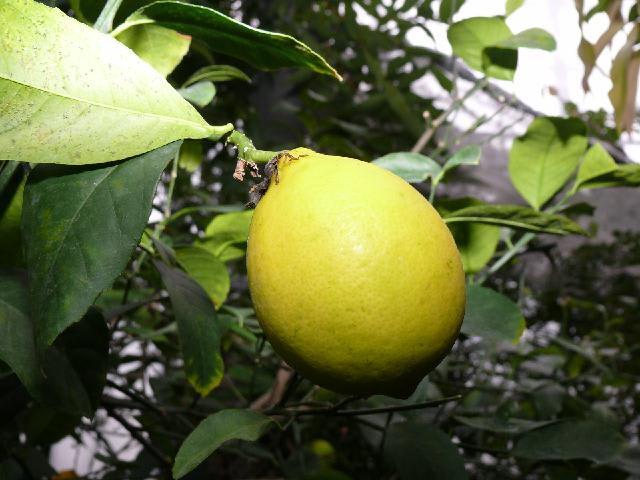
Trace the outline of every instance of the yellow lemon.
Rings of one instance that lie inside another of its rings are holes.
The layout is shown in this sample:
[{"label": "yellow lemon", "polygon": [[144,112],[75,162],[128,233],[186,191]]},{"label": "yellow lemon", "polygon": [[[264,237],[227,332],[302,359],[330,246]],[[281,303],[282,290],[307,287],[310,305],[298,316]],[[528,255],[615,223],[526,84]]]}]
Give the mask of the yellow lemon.
[{"label": "yellow lemon", "polygon": [[407,398],[418,384],[449,352],[458,334],[464,314],[465,284],[460,257],[450,232],[435,210],[420,193],[399,177],[377,166],[354,159],[321,154],[299,147],[280,158],[278,172],[255,210],[249,232],[247,259],[249,285],[257,316],[266,335],[276,352],[301,374],[322,387],[342,393],[364,396],[379,394]]}]

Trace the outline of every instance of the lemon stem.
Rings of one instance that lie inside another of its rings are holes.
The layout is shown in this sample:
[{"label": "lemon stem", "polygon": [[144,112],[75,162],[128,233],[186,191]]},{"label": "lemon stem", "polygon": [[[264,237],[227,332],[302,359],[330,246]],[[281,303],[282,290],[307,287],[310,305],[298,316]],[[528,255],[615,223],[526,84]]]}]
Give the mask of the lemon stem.
[{"label": "lemon stem", "polygon": [[256,149],[251,140],[242,132],[235,130],[227,137],[227,142],[236,146],[238,150],[238,156],[241,160],[258,163],[266,163],[278,154],[278,152],[260,150]]}]

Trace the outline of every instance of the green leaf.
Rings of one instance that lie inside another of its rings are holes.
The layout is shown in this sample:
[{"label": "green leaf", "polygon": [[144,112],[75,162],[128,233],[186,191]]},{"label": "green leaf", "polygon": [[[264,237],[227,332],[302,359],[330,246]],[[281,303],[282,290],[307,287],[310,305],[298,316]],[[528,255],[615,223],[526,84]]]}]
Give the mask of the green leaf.
[{"label": "green leaf", "polygon": [[[470,273],[475,273],[479,271],[490,261],[494,254],[500,239],[500,228],[496,226],[483,224],[472,222],[464,223],[448,223],[447,225],[451,232],[458,248],[465,272]],[[486,205],[476,199],[468,198],[462,198],[453,200],[439,201],[436,207],[439,213],[445,217],[455,211],[472,206]]]},{"label": "green leaf", "polygon": [[556,49],[556,42],[553,36],[546,31],[540,28],[531,28],[516,34],[506,39],[501,41],[496,44],[497,47],[511,49],[524,48],[539,49],[548,51],[552,51]]},{"label": "green leaf", "polygon": [[437,162],[426,156],[418,153],[408,152],[397,152],[388,154],[373,160],[372,163],[392,172],[410,183],[419,183],[431,178],[437,177],[441,173],[442,168]]},{"label": "green leaf", "polygon": [[447,160],[443,166],[441,171],[434,179],[434,184],[438,184],[448,171],[453,170],[462,165],[477,165],[480,163],[481,153],[480,147],[473,145],[469,145],[459,150]]},{"label": "green leaf", "polygon": [[251,79],[242,70],[230,65],[211,65],[202,68],[193,73],[183,85],[184,87],[204,80],[208,80],[212,82],[219,82],[228,81],[236,79],[251,83]]},{"label": "green leaf", "polygon": [[587,146],[587,142],[585,126],[580,120],[572,118],[567,119],[555,117],[538,117],[532,121],[525,134],[514,141],[509,156],[509,173],[514,186],[527,202],[537,210],[549,200],[557,191],[561,189],[571,176]]},{"label": "green leaf", "polygon": [[218,136],[234,128],[229,124],[223,127],[209,126],[195,109],[176,92],[161,75],[114,38],[100,33],[54,9],[30,0],[15,0],[0,3],[0,36],[3,40],[3,60],[0,66],[0,96],[3,100],[3,107],[0,111],[0,158],[27,162],[77,164],[102,163],[137,155],[179,139]]},{"label": "green leaf", "polygon": [[254,441],[260,438],[272,424],[273,420],[261,413],[249,410],[227,409],[211,415],[201,422],[189,435],[182,444],[176,456],[172,471],[174,478],[179,479],[191,471],[227,441],[236,440]]},{"label": "green leaf", "polygon": [[515,343],[519,340],[526,326],[524,318],[518,306],[505,296],[491,289],[475,285],[468,285],[467,290],[467,306],[461,330],[467,336],[478,336],[491,343],[503,341]]},{"label": "green leaf", "polygon": [[165,28],[154,24],[141,24],[123,31],[115,38],[119,41],[131,49],[142,59],[154,68],[165,77],[169,75],[180,63],[189,50],[191,42],[191,37],[179,33],[174,30]]},{"label": "green leaf", "polygon": [[439,19],[444,22],[449,22],[453,16],[461,7],[464,3],[465,0],[442,0],[440,4],[439,13]]},{"label": "green leaf", "polygon": [[170,296],[173,312],[177,322],[187,379],[198,393],[205,396],[221,383],[224,371],[224,365],[220,350],[222,331],[220,323],[217,318],[214,305],[208,295],[199,284],[179,269],[160,262],[154,261]]},{"label": "green leaf", "polygon": [[408,422],[396,423],[389,426],[385,442],[385,452],[392,460],[402,480],[419,480],[423,479],[438,480],[449,480],[468,479],[463,459],[458,453],[457,448],[445,433],[431,425]]},{"label": "green leaf", "polygon": [[25,270],[3,269],[0,272],[0,359],[7,364],[34,397],[38,396],[42,377],[40,373],[34,338],[33,326],[29,314],[29,303],[27,285],[27,276]]},{"label": "green leaf", "polygon": [[[13,179],[9,182],[4,191],[0,192],[0,266],[22,266],[24,262],[23,258],[21,233],[20,229],[23,201],[24,186],[26,182],[26,177],[21,170],[18,175],[13,175]],[[9,162],[15,165],[15,162]]]},{"label": "green leaf", "polygon": [[586,235],[585,231],[577,224],[567,217],[559,214],[552,214],[535,210],[531,208],[517,205],[488,205],[475,205],[451,212],[446,214],[444,219],[447,224],[462,222],[482,223],[507,227],[524,231],[561,235],[575,234]]},{"label": "green leaf", "polygon": [[556,422],[554,421],[538,421],[515,418],[502,419],[497,417],[479,416],[474,417],[460,416],[453,417],[461,423],[476,429],[498,433],[511,434],[515,435],[523,433]]},{"label": "green leaf", "polygon": [[316,72],[329,75],[341,80],[340,75],[318,54],[303,43],[288,35],[270,32],[248,26],[208,7],[187,4],[174,1],[158,1],[133,13],[114,33],[118,34],[122,31],[135,25],[153,23],[182,32],[205,41],[211,50],[240,59],[259,69],[268,70],[291,67],[303,67]]},{"label": "green leaf", "polygon": [[70,327],[57,339],[55,346],[63,353],[78,376],[88,396],[92,412],[98,408],[101,402],[103,389],[106,382],[107,371],[109,366],[109,352],[110,332],[102,315],[96,308],[91,308],[81,320]]},{"label": "green leaf", "polygon": [[35,168],[30,175],[25,188],[22,227],[26,259],[29,266],[30,307],[39,346],[48,345],[67,327],[81,318],[101,291],[109,287],[126,266],[131,254],[138,243],[149,217],[156,184],[162,171],[179,148],[179,141],[125,161],[99,166],[75,166],[41,165]]},{"label": "green leaf", "polygon": [[631,187],[640,186],[640,165],[636,164],[628,164],[626,165],[620,165],[613,171],[598,176],[586,181],[581,184],[580,189],[589,189],[613,187]]},{"label": "green leaf", "polygon": [[218,308],[223,304],[229,292],[230,286],[230,278],[225,264],[219,259],[207,250],[202,247],[192,247],[181,248],[176,250],[176,258],[178,262],[193,279],[197,281],[209,296],[213,303]]},{"label": "green leaf", "polygon": [[589,181],[597,179],[618,169],[618,165],[600,143],[596,143],[588,150],[578,170],[572,191],[575,192],[581,189],[589,189]]},{"label": "green leaf", "polygon": [[537,460],[565,460],[581,458],[599,462],[606,462],[612,460],[621,453],[624,447],[624,438],[619,432],[615,425],[601,421],[589,419],[585,420],[570,420],[554,424],[537,429],[526,434],[515,444],[512,454],[519,457]]},{"label": "green leaf", "polygon": [[[462,58],[469,67],[482,72],[491,77],[509,80],[513,79],[515,67],[517,63],[517,51],[512,51],[508,53],[495,52],[491,51],[485,53],[485,49],[493,47],[502,41],[512,37],[512,33],[502,17],[473,17],[456,23],[450,26],[447,35],[454,54]],[[510,57],[505,59],[503,55],[507,55]]]},{"label": "green leaf", "polygon": [[524,0],[506,0],[505,13],[507,17],[509,16],[522,6],[524,2]]},{"label": "green leaf", "polygon": [[187,171],[187,172],[192,173],[198,169],[202,163],[203,157],[203,148],[201,140],[185,140],[180,148],[179,157],[179,166]]},{"label": "green leaf", "polygon": [[216,94],[216,86],[210,81],[202,81],[177,90],[182,96],[182,97],[194,105],[203,108],[212,102]]},{"label": "green leaf", "polygon": [[253,210],[246,210],[246,211],[226,213],[216,216],[208,225],[205,230],[205,236],[203,241],[197,243],[197,245],[208,250],[223,261],[232,260],[244,256],[244,248],[240,248],[239,245],[246,243],[248,236]]}]

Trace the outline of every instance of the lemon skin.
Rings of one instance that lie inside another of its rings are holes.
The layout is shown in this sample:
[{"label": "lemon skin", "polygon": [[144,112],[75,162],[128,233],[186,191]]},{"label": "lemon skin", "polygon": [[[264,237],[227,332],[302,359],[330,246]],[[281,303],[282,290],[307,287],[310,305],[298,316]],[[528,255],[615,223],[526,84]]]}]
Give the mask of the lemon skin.
[{"label": "lemon skin", "polygon": [[247,259],[249,286],[257,316],[268,339],[277,353],[301,374],[320,386],[341,393],[362,396],[381,394],[402,398],[408,397],[423,377],[448,354],[459,332],[465,308],[465,280],[460,257],[450,232],[434,208],[413,187],[397,176],[377,166],[351,158],[324,155],[300,147],[281,157],[278,166],[278,183],[274,178],[255,210],[249,232]]}]

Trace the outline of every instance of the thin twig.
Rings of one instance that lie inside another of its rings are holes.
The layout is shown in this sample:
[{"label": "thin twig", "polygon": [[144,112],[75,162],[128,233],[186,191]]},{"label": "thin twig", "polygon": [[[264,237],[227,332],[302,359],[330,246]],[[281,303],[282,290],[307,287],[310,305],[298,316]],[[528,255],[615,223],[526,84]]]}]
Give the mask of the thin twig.
[{"label": "thin twig", "polygon": [[273,409],[263,412],[268,415],[284,415],[293,414],[296,416],[319,415],[334,416],[343,416],[347,417],[351,416],[368,415],[382,413],[406,411],[432,407],[437,406],[443,403],[460,400],[462,395],[455,395],[435,400],[427,401],[413,404],[409,404],[372,408],[345,410],[337,410],[333,408],[309,409],[299,409],[295,410],[289,409]]},{"label": "thin twig", "polygon": [[131,425],[125,418],[116,411],[107,407],[106,409],[110,417],[111,417],[120,423],[130,434],[137,441],[166,467],[170,467],[171,463],[169,459],[146,439],[135,426]]}]

